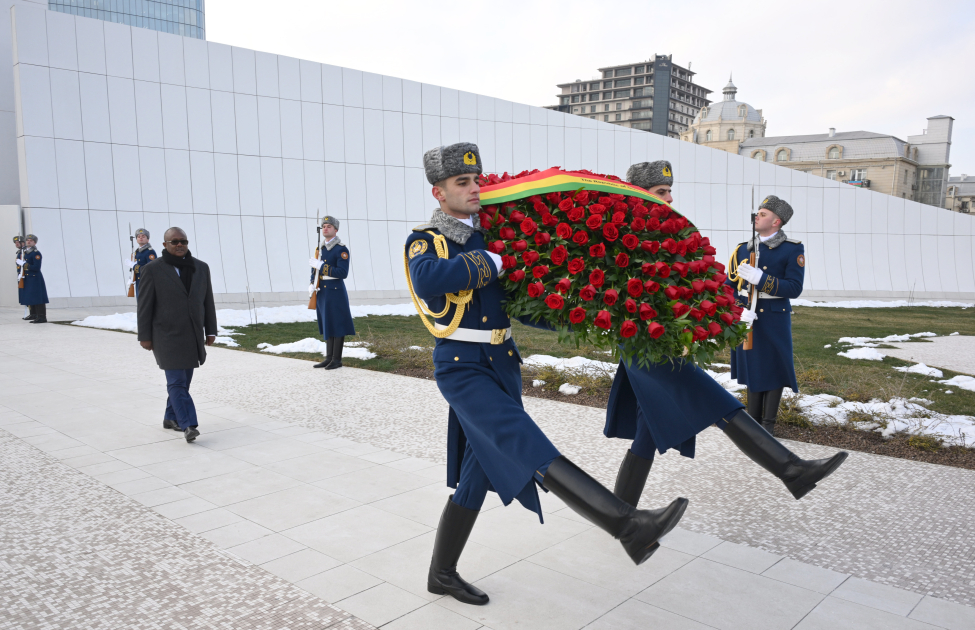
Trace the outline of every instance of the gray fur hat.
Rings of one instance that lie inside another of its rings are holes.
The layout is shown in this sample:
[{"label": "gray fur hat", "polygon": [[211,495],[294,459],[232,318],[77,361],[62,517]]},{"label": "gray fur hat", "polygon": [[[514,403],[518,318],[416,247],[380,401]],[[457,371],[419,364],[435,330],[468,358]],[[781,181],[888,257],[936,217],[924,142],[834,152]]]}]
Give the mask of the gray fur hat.
[{"label": "gray fur hat", "polygon": [[330,215],[326,215],[326,216],[322,218],[322,227],[326,224],[330,224],[338,231],[340,227],[340,221],[336,218]]},{"label": "gray fur hat", "polygon": [[147,239],[151,237],[149,231],[144,228],[140,228],[135,231],[134,236],[138,237],[140,235],[145,235]]},{"label": "gray fur hat", "polygon": [[646,162],[635,164],[629,167],[626,174],[626,180],[630,183],[647,190],[655,186],[664,185],[673,186],[673,176],[671,164],[666,159],[653,162]]},{"label": "gray fur hat", "polygon": [[794,213],[793,208],[785,201],[773,195],[769,195],[764,199],[758,208],[769,210],[781,219],[783,227],[791,219]]},{"label": "gray fur hat", "polygon": [[25,241],[24,237],[20,235],[17,235],[13,237],[13,241],[16,245],[16,243],[20,243]]},{"label": "gray fur hat", "polygon": [[434,185],[450,177],[462,174],[475,173],[482,174],[482,166],[478,148],[476,144],[466,142],[462,142],[447,146],[443,146],[427,151],[423,157],[423,162],[426,176],[430,184]]},{"label": "gray fur hat", "polygon": [[24,238],[25,242],[27,240],[34,240],[36,244],[38,240],[37,236],[36,236],[32,234],[27,234]]}]

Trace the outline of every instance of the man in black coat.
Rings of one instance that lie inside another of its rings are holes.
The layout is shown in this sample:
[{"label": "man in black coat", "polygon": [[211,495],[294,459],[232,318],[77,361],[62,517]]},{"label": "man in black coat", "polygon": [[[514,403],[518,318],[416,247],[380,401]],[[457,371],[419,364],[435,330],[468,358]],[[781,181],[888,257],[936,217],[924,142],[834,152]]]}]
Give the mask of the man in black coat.
[{"label": "man in black coat", "polygon": [[159,367],[165,371],[168,396],[163,428],[182,431],[187,442],[192,442],[199,434],[195,406],[188,391],[194,370],[205,362],[206,356],[205,346],[213,345],[217,330],[217,323],[209,268],[207,264],[193,257],[188,249],[188,240],[185,232],[176,226],[165,231],[163,255],[142,268],[138,296],[138,339],[142,347],[152,351]]}]

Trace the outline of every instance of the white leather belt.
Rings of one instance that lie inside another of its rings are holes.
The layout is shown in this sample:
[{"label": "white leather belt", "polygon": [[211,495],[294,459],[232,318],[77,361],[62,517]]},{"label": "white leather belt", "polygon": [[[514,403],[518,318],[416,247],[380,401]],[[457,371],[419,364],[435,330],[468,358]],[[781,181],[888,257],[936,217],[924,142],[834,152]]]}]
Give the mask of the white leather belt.
[{"label": "white leather belt", "polygon": [[772,296],[767,294],[763,292],[760,292],[759,297],[761,299],[784,299],[780,296]]},{"label": "white leather belt", "polygon": [[326,276],[322,275],[321,278],[323,280],[338,280],[338,278],[334,278],[329,276]]},{"label": "white leather belt", "polygon": [[[498,345],[511,338],[511,327],[504,329],[482,330],[475,329],[459,328],[454,332],[446,337],[447,339],[475,343],[488,343],[494,345]],[[448,327],[436,322],[435,327],[439,330],[444,330]]]}]

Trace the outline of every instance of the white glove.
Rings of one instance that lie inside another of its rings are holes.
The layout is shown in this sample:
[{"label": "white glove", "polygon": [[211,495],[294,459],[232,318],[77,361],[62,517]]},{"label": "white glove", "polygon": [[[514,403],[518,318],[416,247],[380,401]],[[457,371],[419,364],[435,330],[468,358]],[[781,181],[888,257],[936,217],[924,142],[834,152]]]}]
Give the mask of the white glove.
[{"label": "white glove", "polygon": [[314,258],[310,258],[309,263],[312,268],[317,270],[321,268],[324,263],[324,260]]},{"label": "white glove", "polygon": [[756,285],[760,283],[762,278],[763,272],[747,263],[741,263],[737,269],[737,274],[751,284]]},{"label": "white glove", "polygon": [[741,321],[751,324],[758,319],[758,315],[750,310],[744,310],[741,315]]},{"label": "white glove", "polygon": [[25,264],[25,261],[20,259],[16,259],[16,264],[19,266],[21,266]]},{"label": "white glove", "polygon": [[310,284],[308,288],[309,292],[309,298],[313,295],[314,295],[317,289],[316,285],[314,284]]},{"label": "white glove", "polygon": [[496,270],[499,275],[502,271],[502,260],[501,256],[492,252],[488,251],[487,250],[487,254],[493,262],[495,266]]},{"label": "white glove", "polygon": [[131,271],[134,268],[137,263],[134,261],[130,260],[129,262],[128,260],[128,267]]}]

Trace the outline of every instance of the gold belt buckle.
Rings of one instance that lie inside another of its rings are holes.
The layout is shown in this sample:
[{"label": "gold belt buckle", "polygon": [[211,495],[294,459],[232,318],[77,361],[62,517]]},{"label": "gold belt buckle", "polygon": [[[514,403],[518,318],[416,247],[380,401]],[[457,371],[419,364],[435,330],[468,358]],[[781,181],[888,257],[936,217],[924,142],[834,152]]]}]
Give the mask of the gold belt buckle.
[{"label": "gold belt buckle", "polygon": [[499,345],[504,343],[506,334],[506,329],[493,329],[491,335],[491,345]]}]

